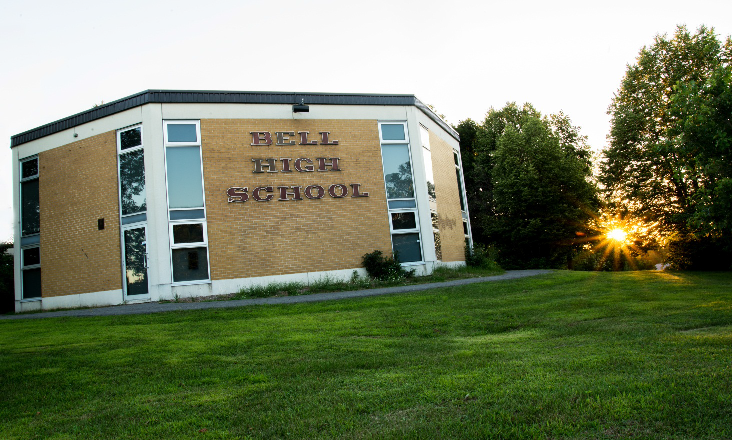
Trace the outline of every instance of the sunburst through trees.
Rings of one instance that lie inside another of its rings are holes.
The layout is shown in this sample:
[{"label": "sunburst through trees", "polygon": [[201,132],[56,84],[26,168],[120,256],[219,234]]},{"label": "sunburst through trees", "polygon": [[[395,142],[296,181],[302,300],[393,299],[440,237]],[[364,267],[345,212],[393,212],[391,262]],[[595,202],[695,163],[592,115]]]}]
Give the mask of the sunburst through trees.
[{"label": "sunburst through trees", "polygon": [[660,238],[653,223],[647,223],[628,215],[604,213],[594,219],[594,224],[597,234],[584,239],[586,252],[581,262],[585,269],[604,270],[635,270],[647,268],[649,264],[647,251],[654,248],[659,244]]}]

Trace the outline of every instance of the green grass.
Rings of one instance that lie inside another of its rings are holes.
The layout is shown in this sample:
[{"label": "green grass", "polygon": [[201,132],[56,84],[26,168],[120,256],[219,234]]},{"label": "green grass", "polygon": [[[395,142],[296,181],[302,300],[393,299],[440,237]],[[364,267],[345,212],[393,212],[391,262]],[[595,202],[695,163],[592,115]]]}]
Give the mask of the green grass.
[{"label": "green grass", "polygon": [[479,284],[408,294],[320,303],[114,317],[0,321],[0,438],[132,438],[347,438],[535,438],[604,439],[627,438],[732,439],[732,273],[587,272],[559,272],[530,279]]}]

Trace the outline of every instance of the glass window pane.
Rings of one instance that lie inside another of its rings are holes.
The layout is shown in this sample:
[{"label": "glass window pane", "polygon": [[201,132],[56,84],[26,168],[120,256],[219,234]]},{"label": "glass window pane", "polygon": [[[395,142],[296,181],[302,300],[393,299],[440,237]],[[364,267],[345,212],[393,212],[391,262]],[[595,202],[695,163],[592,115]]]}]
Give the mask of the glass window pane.
[{"label": "glass window pane", "polygon": [[40,236],[38,235],[31,235],[33,236],[22,237],[20,242],[21,246],[24,246],[36,244],[40,244]]},{"label": "glass window pane", "polygon": [[396,234],[392,235],[392,243],[395,254],[397,254],[397,259],[402,263],[409,262],[422,261],[421,250],[419,239],[419,234],[414,233],[412,234]]},{"label": "glass window pane", "polygon": [[206,247],[196,248],[172,249],[173,271],[173,282],[204,280],[208,279],[208,264]]},{"label": "glass window pane", "polygon": [[22,280],[23,284],[22,289],[23,295],[23,299],[34,298],[38,298],[42,296],[41,291],[41,269],[39,268],[22,271]]},{"label": "glass window pane", "polygon": [[146,213],[141,213],[143,214],[140,214],[124,217],[121,220],[122,225],[126,225],[130,224],[135,223],[146,221]]},{"label": "glass window pane", "polygon": [[203,224],[187,224],[173,225],[173,238],[174,244],[187,243],[200,243],[204,242]]},{"label": "glass window pane", "polygon": [[31,266],[40,264],[40,247],[25,249],[23,251],[23,266]]},{"label": "glass window pane", "polygon": [[141,127],[137,127],[130,130],[125,131],[120,133],[120,149],[123,150],[135,147],[142,145],[141,132]]},{"label": "glass window pane", "polygon": [[381,124],[382,138],[384,140],[405,140],[405,132],[403,124]]},{"label": "glass window pane", "polygon": [[387,193],[387,199],[414,198],[412,174],[408,146],[407,144],[397,144],[393,145],[382,145],[382,156]]},{"label": "glass window pane", "polygon": [[408,229],[416,229],[416,217],[414,212],[400,212],[398,213],[391,213],[392,222],[392,226],[393,230]]},{"label": "glass window pane", "polygon": [[429,131],[424,127],[420,124],[420,135],[423,148],[428,149],[426,150],[431,150],[430,142],[429,137]]},{"label": "glass window pane", "polygon": [[170,211],[170,219],[173,220],[198,219],[202,219],[205,218],[205,213],[203,209],[194,209],[192,210]]},{"label": "glass window pane", "polygon": [[402,209],[415,208],[416,204],[415,200],[392,200],[394,201],[389,201],[388,204],[389,209]]},{"label": "glass window pane", "polygon": [[135,229],[124,230],[125,274],[127,286],[127,295],[139,295],[148,293],[148,287],[146,253],[145,232],[145,228],[135,228]]},{"label": "glass window pane", "polygon": [[463,221],[464,233],[465,236],[469,235],[468,224],[467,222]]},{"label": "glass window pane", "polygon": [[196,124],[167,124],[167,132],[168,136],[167,141],[170,142],[198,142],[196,130]]},{"label": "glass window pane", "polygon": [[120,185],[122,208],[122,215],[127,215],[139,212],[146,211],[145,173],[144,172],[144,151],[142,149],[119,155],[120,165]]},{"label": "glass window pane", "polygon": [[200,154],[200,147],[196,146],[190,147],[167,147],[166,152],[169,208],[194,208],[203,207],[203,195]]},{"label": "glass window pane", "polygon": [[27,178],[32,177],[38,175],[38,159],[37,158],[22,162],[21,167],[22,171],[21,178]]},{"label": "glass window pane", "polygon": [[22,219],[21,223],[22,227],[22,235],[26,235],[35,234],[40,232],[40,217],[39,194],[39,180],[32,180],[21,183],[21,213]]},{"label": "glass window pane", "polygon": [[461,211],[465,211],[464,194],[463,188],[462,181],[459,168],[456,168],[456,174],[459,192],[459,197],[460,201]]}]

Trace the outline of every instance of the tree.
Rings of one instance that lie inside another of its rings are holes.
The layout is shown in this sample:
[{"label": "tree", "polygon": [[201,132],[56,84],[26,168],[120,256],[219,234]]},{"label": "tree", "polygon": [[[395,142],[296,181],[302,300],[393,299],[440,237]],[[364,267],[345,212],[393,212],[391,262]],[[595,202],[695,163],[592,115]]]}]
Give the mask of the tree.
[{"label": "tree", "polygon": [[564,267],[581,245],[575,238],[589,233],[588,224],[598,208],[597,189],[592,180],[590,153],[584,137],[564,114],[544,117],[529,104],[519,107],[512,102],[500,110],[491,109],[480,127],[472,121],[464,121],[456,128],[461,137],[465,176],[475,240],[484,244],[494,244],[499,252],[499,262],[506,268],[529,267]]},{"label": "tree", "polygon": [[[728,268],[730,264],[730,209],[732,198],[732,187],[730,169],[730,69],[732,58],[732,42],[729,38],[723,45],[711,29],[701,27],[694,35],[681,25],[672,39],[657,35],[652,46],[641,50],[636,64],[630,65],[608,111],[611,117],[610,147],[606,149],[600,178],[609,200],[617,205],[625,205],[633,214],[649,222],[657,222],[661,232],[677,243],[671,246],[672,252],[691,252],[677,244],[703,242],[707,254],[712,241],[718,258]],[[700,267],[684,257],[679,267]]]},{"label": "tree", "polygon": [[483,229],[479,225],[482,218],[492,214],[492,184],[491,180],[492,166],[491,156],[495,148],[495,143],[487,144],[485,137],[485,130],[470,118],[459,123],[455,128],[460,137],[460,145],[463,170],[463,176],[465,183],[465,190],[470,210],[473,240],[479,243],[490,243],[489,239],[483,234]]}]

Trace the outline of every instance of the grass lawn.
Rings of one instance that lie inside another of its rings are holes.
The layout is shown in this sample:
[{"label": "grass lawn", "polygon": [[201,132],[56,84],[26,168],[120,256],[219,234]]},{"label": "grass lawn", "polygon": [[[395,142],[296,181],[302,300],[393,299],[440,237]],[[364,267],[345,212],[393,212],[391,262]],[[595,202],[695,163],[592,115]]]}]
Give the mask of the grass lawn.
[{"label": "grass lawn", "polygon": [[558,272],[536,278],[470,285],[409,294],[321,303],[114,317],[0,321],[0,439],[29,438],[198,438],[426,438],[625,438],[732,439],[732,274],[636,272],[614,273]]}]

